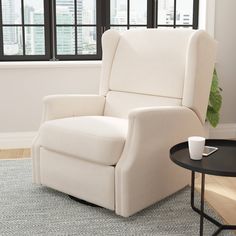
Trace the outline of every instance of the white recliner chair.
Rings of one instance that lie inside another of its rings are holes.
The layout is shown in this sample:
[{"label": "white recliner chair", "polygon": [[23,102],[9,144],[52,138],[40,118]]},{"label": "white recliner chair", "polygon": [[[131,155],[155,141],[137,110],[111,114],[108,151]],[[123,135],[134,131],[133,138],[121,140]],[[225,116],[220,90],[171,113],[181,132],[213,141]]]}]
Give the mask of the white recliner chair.
[{"label": "white recliner chair", "polygon": [[127,217],[164,198],[187,185],[189,181],[188,173],[171,162],[169,158],[169,148],[175,144],[186,140],[188,136],[197,135],[204,135],[204,125],[215,58],[216,43],[206,32],[200,31],[179,29],[173,30],[148,29],[144,30],[131,30],[121,34],[112,30],[105,32],[102,39],[103,47],[103,54],[100,95],[59,95],[49,96],[44,99],[44,107],[43,120],[37,137],[34,141],[32,149],[33,161],[33,183],[41,184],[114,211],[119,215]]}]

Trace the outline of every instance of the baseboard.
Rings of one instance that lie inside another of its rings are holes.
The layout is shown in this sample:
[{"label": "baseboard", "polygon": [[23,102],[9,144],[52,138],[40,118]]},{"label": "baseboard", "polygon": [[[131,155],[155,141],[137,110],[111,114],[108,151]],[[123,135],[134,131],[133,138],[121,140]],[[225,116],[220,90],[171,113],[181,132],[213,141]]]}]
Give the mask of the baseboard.
[{"label": "baseboard", "polygon": [[210,127],[209,134],[210,138],[219,139],[236,139],[236,123],[226,123],[224,124],[220,124],[215,128]]},{"label": "baseboard", "polygon": [[15,149],[26,148],[30,148],[32,144],[32,142],[37,132],[10,132],[8,133],[0,133],[0,149]]}]

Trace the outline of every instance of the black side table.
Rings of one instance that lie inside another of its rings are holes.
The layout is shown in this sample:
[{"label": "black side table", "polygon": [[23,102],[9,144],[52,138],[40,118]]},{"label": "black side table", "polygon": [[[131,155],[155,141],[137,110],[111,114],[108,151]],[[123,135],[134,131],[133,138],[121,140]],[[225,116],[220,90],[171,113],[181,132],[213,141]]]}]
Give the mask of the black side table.
[{"label": "black side table", "polygon": [[[170,157],[173,162],[178,165],[184,168],[188,169],[192,171],[191,180],[191,205],[192,209],[200,215],[200,235],[203,236],[203,224],[204,218],[215,224],[219,228],[212,235],[217,235],[223,230],[236,230],[236,225],[226,225],[222,224],[204,212],[204,203],[205,181],[205,174],[221,176],[232,177],[236,177],[236,141],[228,140],[206,140],[206,145],[211,146],[218,147],[218,151],[204,158],[200,161],[191,160],[189,155],[188,144],[187,142],[181,143],[174,146],[170,149]],[[201,173],[201,202],[200,209],[196,208],[194,202],[195,175],[195,171]]]}]

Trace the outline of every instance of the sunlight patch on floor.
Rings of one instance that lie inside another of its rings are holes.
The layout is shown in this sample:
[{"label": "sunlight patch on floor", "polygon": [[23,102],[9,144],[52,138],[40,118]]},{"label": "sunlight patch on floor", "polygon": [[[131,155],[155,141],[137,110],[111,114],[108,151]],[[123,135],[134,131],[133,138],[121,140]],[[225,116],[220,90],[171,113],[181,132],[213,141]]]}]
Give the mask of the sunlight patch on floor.
[{"label": "sunlight patch on floor", "polygon": [[[213,176],[206,175],[205,198],[208,203],[219,213],[228,224],[236,224],[236,178],[223,177]],[[196,180],[196,188],[199,192],[200,190],[200,181],[202,179],[198,177]]]}]

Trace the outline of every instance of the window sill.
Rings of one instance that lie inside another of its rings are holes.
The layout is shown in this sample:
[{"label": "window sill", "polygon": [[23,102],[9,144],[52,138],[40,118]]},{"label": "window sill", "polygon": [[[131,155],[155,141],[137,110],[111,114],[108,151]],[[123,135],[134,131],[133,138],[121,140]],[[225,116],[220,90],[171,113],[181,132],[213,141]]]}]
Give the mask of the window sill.
[{"label": "window sill", "polygon": [[82,68],[101,67],[101,61],[39,61],[35,62],[0,62],[0,69],[22,69],[29,68],[27,69],[36,68]]}]

